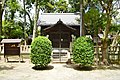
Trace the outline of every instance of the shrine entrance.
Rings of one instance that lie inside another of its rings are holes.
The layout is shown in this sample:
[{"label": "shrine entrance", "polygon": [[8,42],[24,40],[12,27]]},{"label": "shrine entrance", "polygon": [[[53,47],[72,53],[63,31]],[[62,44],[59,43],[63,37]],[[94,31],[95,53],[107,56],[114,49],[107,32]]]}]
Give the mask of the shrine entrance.
[{"label": "shrine entrance", "polygon": [[70,44],[70,42],[71,38],[70,33],[66,32],[51,32],[49,36],[49,38],[52,42],[53,48],[69,48]]},{"label": "shrine entrance", "polygon": [[44,29],[45,34],[50,36],[49,37],[49,38],[52,42],[53,49],[54,48],[69,48],[70,46],[70,42],[72,42],[72,38],[71,35],[75,33],[76,29],[73,28],[66,25],[65,25],[60,19],[57,23],[51,26]]},{"label": "shrine entrance", "polygon": [[68,56],[70,56],[70,51],[69,50],[70,46],[70,42],[72,42],[72,36],[71,35],[75,33],[76,29],[73,28],[66,25],[65,25],[60,19],[57,23],[51,26],[44,29],[45,34],[49,36],[47,37],[52,41],[53,51],[52,56],[54,61],[55,60],[59,62],[63,62],[64,60],[64,62],[68,60]]}]

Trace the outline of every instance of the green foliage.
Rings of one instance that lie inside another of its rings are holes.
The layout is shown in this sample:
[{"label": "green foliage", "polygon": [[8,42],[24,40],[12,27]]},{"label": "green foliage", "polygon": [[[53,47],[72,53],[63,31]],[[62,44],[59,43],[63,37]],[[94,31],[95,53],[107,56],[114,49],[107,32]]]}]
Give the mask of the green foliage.
[{"label": "green foliage", "polygon": [[120,23],[119,25],[115,24],[113,24],[112,26],[111,24],[110,33],[116,33],[118,30],[120,33]]},{"label": "green foliage", "polygon": [[36,65],[34,66],[44,67],[48,65],[50,63],[51,59],[52,45],[51,41],[47,38],[43,36],[38,36],[40,37],[35,38],[31,45],[31,56],[30,54],[31,58],[31,62],[34,64]]},{"label": "green foliage", "polygon": [[69,0],[69,3],[71,7],[70,10],[70,12],[76,12],[80,11],[80,0]]},{"label": "green foliage", "polygon": [[55,13],[57,12],[58,13],[68,12],[68,5],[65,0],[59,0],[55,1],[51,0],[48,2],[47,3],[44,7],[45,7],[45,9],[41,9],[45,12],[50,13],[50,12]]},{"label": "green foliage", "polygon": [[5,38],[5,36],[0,36],[0,38],[1,40]]},{"label": "green foliage", "polygon": [[80,11],[80,5],[81,1],[83,1],[82,6],[83,4],[83,11],[87,10],[89,8],[87,7],[91,7],[90,6],[93,1],[94,0],[69,0],[69,5],[71,6],[70,11],[70,12],[74,12],[75,13]]},{"label": "green foliage", "polygon": [[[31,0],[25,0],[25,10],[24,12],[24,7],[20,4],[24,4],[20,2],[22,0],[5,0],[4,9],[4,14],[5,12],[4,17],[4,22],[2,31],[4,36],[6,36],[6,38],[18,38],[18,37],[20,38],[24,36],[23,34],[25,29],[26,31],[27,36],[29,33],[29,35],[32,34],[33,21],[32,20],[30,10],[31,12],[32,6]],[[25,19],[24,14],[25,12],[27,17],[28,16],[29,21],[24,22],[27,24],[24,26],[22,25],[24,24],[23,19],[24,17]],[[8,32],[10,31],[11,33]],[[13,28],[14,26],[14,30]]]},{"label": "green foliage", "polygon": [[102,20],[100,16],[99,10],[94,8],[90,8],[88,11],[88,13],[87,11],[85,15],[84,16],[84,22],[86,25],[86,29],[88,32],[88,34],[91,34],[94,35],[99,33],[97,32],[99,27],[101,27],[103,21]]},{"label": "green foliage", "polygon": [[16,0],[8,0],[7,3],[6,3],[10,11],[14,11],[14,12],[20,8],[20,5],[18,1]]},{"label": "green foliage", "polygon": [[16,0],[7,0],[5,6],[5,17],[4,15],[5,19],[13,20],[15,16],[15,14],[20,8],[21,7],[18,1]]},{"label": "green foliage", "polygon": [[3,30],[2,28],[3,33],[6,38],[22,38],[23,34],[22,27],[20,26],[19,25],[17,22],[11,21],[6,21],[4,22],[3,23]]},{"label": "green foliage", "polygon": [[78,64],[82,66],[91,66],[93,64],[94,54],[94,48],[93,43],[91,39],[86,37],[80,37],[78,38],[74,41],[72,49],[73,51],[72,50],[73,54],[73,61]]}]

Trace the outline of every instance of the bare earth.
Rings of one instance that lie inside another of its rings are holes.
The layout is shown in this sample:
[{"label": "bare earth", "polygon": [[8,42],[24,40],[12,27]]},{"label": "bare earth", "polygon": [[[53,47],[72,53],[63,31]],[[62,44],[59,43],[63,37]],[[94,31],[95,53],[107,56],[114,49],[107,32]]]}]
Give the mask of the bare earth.
[{"label": "bare earth", "polygon": [[93,70],[87,71],[79,70],[75,69],[72,65],[60,64],[49,64],[48,68],[45,70],[35,70],[31,68],[35,66],[29,61],[31,60],[27,59],[23,61],[25,61],[25,63],[11,62],[5,63],[5,62],[0,60],[0,80],[120,80],[120,69],[107,69]]}]

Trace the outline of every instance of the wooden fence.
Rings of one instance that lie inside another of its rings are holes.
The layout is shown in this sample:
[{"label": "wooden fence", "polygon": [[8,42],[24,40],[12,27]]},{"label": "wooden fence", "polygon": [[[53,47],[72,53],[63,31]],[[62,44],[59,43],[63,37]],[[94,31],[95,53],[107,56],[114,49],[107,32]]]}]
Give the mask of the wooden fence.
[{"label": "wooden fence", "polygon": [[[111,61],[116,61],[120,62],[120,46],[109,46],[107,49],[107,55],[106,55],[109,63],[113,62]],[[94,50],[95,58],[96,61],[101,61],[102,59],[102,47],[100,46],[96,47],[98,46],[94,46]],[[31,49],[30,45],[21,45],[20,50],[20,52],[23,56],[25,54],[29,54]],[[4,54],[4,45],[0,45],[0,54]]]},{"label": "wooden fence", "polygon": [[[106,54],[108,62],[111,63],[114,61],[120,62],[120,46],[108,46],[107,51],[106,49],[107,54]],[[95,56],[95,60],[100,62],[102,59],[102,47],[100,46],[94,46],[94,48],[95,52],[94,50]]]},{"label": "wooden fence", "polygon": [[22,54],[27,54],[31,52],[31,46],[29,45],[21,45],[20,50]]}]

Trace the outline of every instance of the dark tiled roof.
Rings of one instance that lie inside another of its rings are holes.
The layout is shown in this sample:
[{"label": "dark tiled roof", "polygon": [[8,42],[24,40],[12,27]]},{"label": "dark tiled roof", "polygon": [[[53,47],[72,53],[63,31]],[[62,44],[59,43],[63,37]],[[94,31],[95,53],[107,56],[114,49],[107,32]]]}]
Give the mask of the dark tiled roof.
[{"label": "dark tiled roof", "polygon": [[79,22],[76,20],[80,18],[80,15],[79,14],[71,13],[43,13],[42,15],[41,13],[39,20],[38,21],[38,25],[43,25],[43,26],[45,25],[49,25],[56,24],[60,19],[64,24],[69,25],[79,25]]}]

